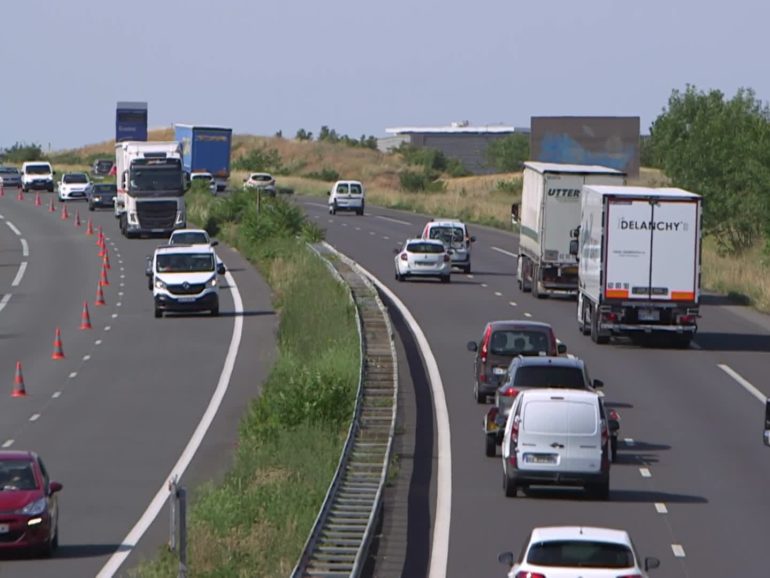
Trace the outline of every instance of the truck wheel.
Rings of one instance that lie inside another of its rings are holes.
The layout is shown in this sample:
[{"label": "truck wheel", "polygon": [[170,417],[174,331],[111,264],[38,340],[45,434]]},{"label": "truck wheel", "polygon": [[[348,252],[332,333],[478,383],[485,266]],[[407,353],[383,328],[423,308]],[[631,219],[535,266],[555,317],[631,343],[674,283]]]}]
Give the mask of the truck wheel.
[{"label": "truck wheel", "polygon": [[125,214],[121,214],[119,218],[119,226],[121,233],[124,237],[127,237],[127,219]]},{"label": "truck wheel", "polygon": [[218,306],[216,307],[211,309],[210,312],[211,316],[215,317],[219,316],[219,308]]},{"label": "truck wheel", "polygon": [[541,297],[539,290],[539,281],[538,283],[539,268],[533,265],[532,268],[531,293],[533,297],[540,299]]},{"label": "truck wheel", "polygon": [[607,344],[609,341],[609,337],[605,335],[599,335],[599,331],[598,324],[599,316],[595,309],[591,308],[590,331],[591,338],[595,343],[600,344]]},{"label": "truck wheel", "polygon": [[486,438],[485,443],[485,455],[488,457],[496,457],[496,447],[497,449],[496,440],[496,434],[486,434],[485,437]]},{"label": "truck wheel", "polygon": [[689,349],[693,336],[690,334],[677,334],[672,336],[672,344],[674,348],[681,349]]},{"label": "truck wheel", "polygon": [[618,454],[618,440],[617,436],[612,436],[610,441],[611,447],[611,462],[616,462]]},{"label": "truck wheel", "polygon": [[587,308],[588,307],[584,301],[582,304],[581,320],[579,323],[579,329],[582,335],[590,335],[591,331],[589,324],[586,322]]},{"label": "truck wheel", "polygon": [[609,484],[609,480],[605,482],[590,486],[587,488],[588,492],[592,497],[596,499],[605,501],[609,499],[610,489]]},{"label": "truck wheel", "polygon": [[531,269],[528,265],[529,261],[527,258],[522,256],[520,257],[521,261],[520,272],[521,272],[520,283],[520,287],[523,292],[527,292],[531,291],[531,280],[528,284],[527,280],[527,276]]}]

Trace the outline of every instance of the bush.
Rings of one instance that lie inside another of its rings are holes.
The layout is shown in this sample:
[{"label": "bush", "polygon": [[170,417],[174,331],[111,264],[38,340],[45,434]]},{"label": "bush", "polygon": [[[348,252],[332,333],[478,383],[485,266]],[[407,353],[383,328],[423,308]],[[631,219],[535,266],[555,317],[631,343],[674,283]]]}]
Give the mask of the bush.
[{"label": "bush", "polygon": [[336,170],[326,167],[325,167],[319,172],[312,172],[308,173],[304,176],[308,178],[330,182],[338,181],[340,176]]},{"label": "bush", "polygon": [[513,172],[521,170],[523,164],[529,157],[529,136],[519,133],[515,133],[502,138],[490,142],[486,150],[486,157],[489,165],[502,172]]},{"label": "bush", "polygon": [[402,190],[409,192],[443,192],[445,189],[445,183],[434,179],[433,175],[425,172],[419,172],[406,170],[399,174],[400,183]]},{"label": "bush", "polygon": [[495,185],[496,190],[501,192],[512,193],[521,193],[522,189],[522,179],[512,179],[510,180],[498,180]]},{"label": "bush", "polygon": [[283,163],[280,154],[276,149],[267,147],[265,144],[250,151],[245,155],[233,161],[232,166],[234,170],[255,171],[263,171],[276,173],[280,174],[283,168]]},{"label": "bush", "polygon": [[9,148],[0,151],[0,161],[19,164],[28,161],[33,161],[42,160],[46,157],[43,153],[41,145],[30,143],[32,144],[17,142]]}]

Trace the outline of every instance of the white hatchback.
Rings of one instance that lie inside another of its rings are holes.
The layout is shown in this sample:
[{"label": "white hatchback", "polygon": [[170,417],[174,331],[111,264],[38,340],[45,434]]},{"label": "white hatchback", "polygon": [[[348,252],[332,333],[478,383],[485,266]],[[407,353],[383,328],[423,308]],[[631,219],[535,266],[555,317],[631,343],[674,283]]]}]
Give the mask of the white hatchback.
[{"label": "white hatchback", "polygon": [[65,173],[58,185],[58,197],[60,201],[74,200],[75,199],[86,200],[92,185],[87,173]]},{"label": "white hatchback", "polygon": [[217,184],[212,174],[208,172],[198,172],[190,174],[190,183],[191,185],[195,183],[200,182],[204,183],[212,194],[217,194]]},{"label": "white hatchback", "polygon": [[393,250],[396,254],[394,261],[395,265],[395,279],[402,282],[408,277],[435,277],[447,284],[451,279],[451,261],[450,254],[441,241],[421,239],[407,239],[402,248]]},{"label": "white hatchback", "polygon": [[648,557],[641,561],[627,532],[623,530],[596,527],[578,526],[553,526],[533,529],[517,560],[512,552],[503,552],[498,557],[499,562],[509,567],[508,578],[531,577],[566,578],[616,578],[620,576],[647,578],[647,572],[660,566],[658,558]]}]

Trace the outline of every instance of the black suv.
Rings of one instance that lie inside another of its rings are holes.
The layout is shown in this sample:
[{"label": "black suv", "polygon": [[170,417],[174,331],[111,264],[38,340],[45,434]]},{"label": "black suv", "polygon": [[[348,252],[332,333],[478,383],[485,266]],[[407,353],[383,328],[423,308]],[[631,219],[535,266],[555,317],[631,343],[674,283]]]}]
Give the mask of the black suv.
[{"label": "black suv", "polygon": [[93,162],[92,169],[92,174],[95,176],[108,176],[114,164],[113,160],[103,159],[98,159]]}]

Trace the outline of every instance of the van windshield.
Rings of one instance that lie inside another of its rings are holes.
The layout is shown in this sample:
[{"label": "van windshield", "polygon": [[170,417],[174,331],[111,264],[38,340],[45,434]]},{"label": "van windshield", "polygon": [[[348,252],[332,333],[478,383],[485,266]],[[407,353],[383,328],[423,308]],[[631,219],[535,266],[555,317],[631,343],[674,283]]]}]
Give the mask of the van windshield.
[{"label": "van windshield", "polygon": [[157,256],[157,272],[168,273],[193,272],[213,272],[215,267],[213,254],[208,253],[177,253],[173,254],[162,254]]},{"label": "van windshield", "polygon": [[462,244],[465,240],[464,231],[462,227],[448,226],[438,226],[430,228],[429,238],[441,240],[445,244],[457,245]]},{"label": "van windshield", "polygon": [[629,547],[623,544],[583,540],[559,540],[535,543],[531,546],[527,555],[527,562],[534,565],[550,567],[587,568],[600,568],[615,569],[632,568],[635,563],[633,552]]},{"label": "van windshield", "polygon": [[25,170],[27,174],[35,174],[39,175],[51,173],[51,169],[50,165],[46,164],[37,164],[33,165],[27,165]]}]

